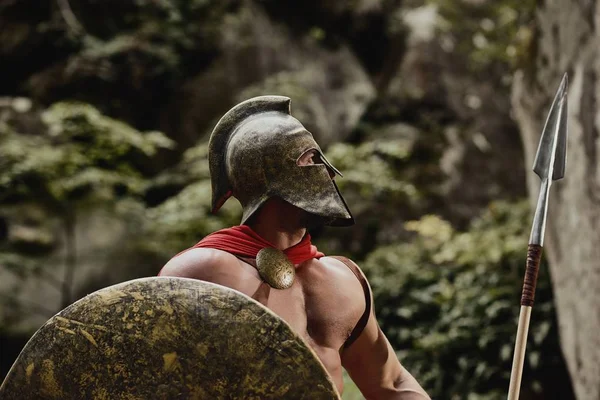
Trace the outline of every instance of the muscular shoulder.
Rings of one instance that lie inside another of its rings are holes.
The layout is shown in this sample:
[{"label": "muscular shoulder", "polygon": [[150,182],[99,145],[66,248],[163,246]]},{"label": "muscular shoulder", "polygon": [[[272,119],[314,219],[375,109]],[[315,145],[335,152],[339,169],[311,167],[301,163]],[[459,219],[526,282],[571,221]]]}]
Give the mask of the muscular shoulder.
[{"label": "muscular shoulder", "polygon": [[348,258],[331,256],[329,257],[324,257],[318,260],[322,262],[325,268],[330,274],[335,275],[338,279],[349,280],[357,283],[355,284],[362,287],[361,281],[366,282],[366,278],[356,263]]},{"label": "muscular shoulder", "polygon": [[334,257],[323,257],[310,263],[302,273],[305,280],[310,283],[310,287],[317,291],[327,293],[327,296],[342,302],[350,302],[345,305],[352,305],[359,309],[364,309],[365,305],[365,289],[361,281],[366,285],[366,279],[356,264],[349,260],[346,263]]},{"label": "muscular shoulder", "polygon": [[195,248],[187,251],[171,259],[162,269],[160,275],[163,276],[170,276],[183,277],[210,281],[214,281],[213,276],[229,265],[236,265],[238,262],[237,258],[231,254],[217,249],[201,248]]}]

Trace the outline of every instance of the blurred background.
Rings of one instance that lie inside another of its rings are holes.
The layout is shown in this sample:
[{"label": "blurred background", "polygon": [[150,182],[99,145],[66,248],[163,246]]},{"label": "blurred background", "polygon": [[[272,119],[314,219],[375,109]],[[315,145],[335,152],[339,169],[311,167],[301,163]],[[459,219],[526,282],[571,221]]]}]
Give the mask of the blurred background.
[{"label": "blurred background", "polygon": [[[170,257],[215,230],[239,223],[240,208],[232,199],[218,215],[211,215],[206,141],[216,121],[237,102],[262,93],[292,97],[292,114],[307,126],[345,177],[337,181],[358,223],[353,228],[313,231],[316,244],[325,253],[349,256],[363,267],[372,285],[380,323],[404,364],[435,399],[504,399],[507,392],[532,211],[540,183],[530,170],[547,110],[564,72],[570,72],[569,162],[565,180],[553,185],[545,250],[528,342],[521,399],[600,399],[600,273],[597,222],[600,217],[598,177],[598,44],[595,0],[325,0],[1,0],[0,5],[0,380],[30,336],[53,314],[92,291],[133,278],[155,275]],[[349,383],[344,399],[361,399],[358,390]]]}]

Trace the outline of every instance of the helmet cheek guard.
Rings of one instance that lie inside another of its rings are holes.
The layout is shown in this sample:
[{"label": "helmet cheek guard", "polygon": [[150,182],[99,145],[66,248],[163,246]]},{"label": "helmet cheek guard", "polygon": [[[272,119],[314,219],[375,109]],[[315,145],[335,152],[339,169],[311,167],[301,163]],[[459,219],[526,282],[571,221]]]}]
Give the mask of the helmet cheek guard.
[{"label": "helmet cheek guard", "polygon": [[[271,197],[279,197],[293,205],[322,218],[324,224],[335,226],[346,226],[354,224],[354,220],[329,171],[341,175],[325,157],[315,140],[302,124],[290,115],[289,105],[291,99],[281,96],[262,96],[245,101],[236,106],[223,116],[213,131],[209,144],[209,162],[211,175],[213,212],[217,211],[231,195],[240,201],[243,208],[242,225]],[[298,158],[309,150],[317,150],[324,164],[298,165]]]}]

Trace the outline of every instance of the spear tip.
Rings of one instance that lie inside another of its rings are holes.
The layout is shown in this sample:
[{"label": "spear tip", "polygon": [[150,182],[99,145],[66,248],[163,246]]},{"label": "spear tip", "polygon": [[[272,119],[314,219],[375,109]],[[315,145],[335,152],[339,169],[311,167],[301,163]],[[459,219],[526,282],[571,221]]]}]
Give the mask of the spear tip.
[{"label": "spear tip", "polygon": [[543,179],[557,180],[564,177],[566,165],[567,118],[568,106],[567,100],[568,82],[568,76],[566,72],[562,79],[551,106],[544,128],[535,159],[533,169],[535,173]]},{"label": "spear tip", "polygon": [[565,72],[562,78],[559,88],[558,93],[558,97],[562,97],[561,98],[565,96],[568,90],[568,74],[569,73]]}]

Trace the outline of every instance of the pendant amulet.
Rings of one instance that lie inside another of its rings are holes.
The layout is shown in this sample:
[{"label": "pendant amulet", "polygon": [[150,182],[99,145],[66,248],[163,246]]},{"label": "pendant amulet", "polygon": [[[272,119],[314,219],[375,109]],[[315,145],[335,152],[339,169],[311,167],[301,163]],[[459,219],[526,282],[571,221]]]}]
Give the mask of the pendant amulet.
[{"label": "pendant amulet", "polygon": [[278,289],[286,289],[291,287],[295,278],[295,267],[289,259],[281,250],[267,247],[260,250],[256,257],[256,267],[262,279],[273,288]]}]

